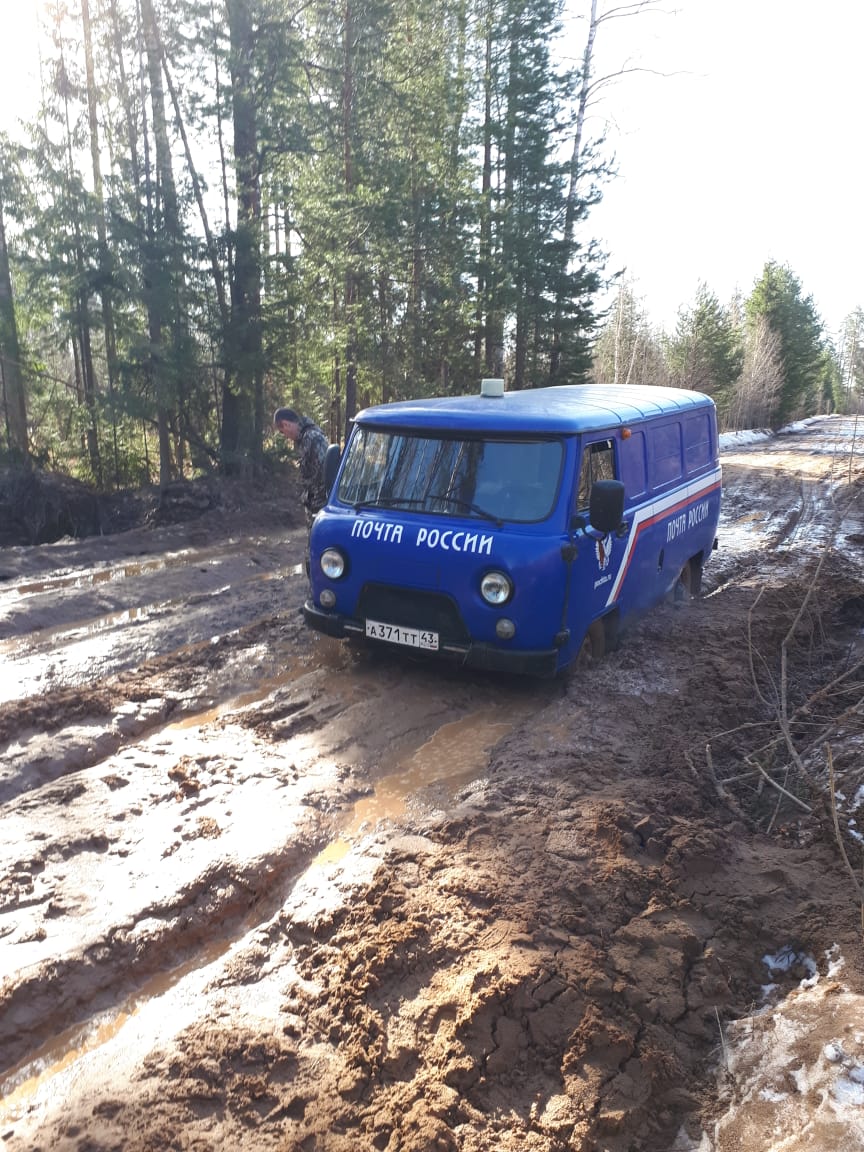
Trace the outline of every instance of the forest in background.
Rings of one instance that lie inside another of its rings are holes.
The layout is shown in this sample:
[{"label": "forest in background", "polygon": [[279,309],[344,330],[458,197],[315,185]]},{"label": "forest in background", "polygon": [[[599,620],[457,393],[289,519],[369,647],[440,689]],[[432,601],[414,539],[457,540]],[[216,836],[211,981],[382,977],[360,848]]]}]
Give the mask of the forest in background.
[{"label": "forest in background", "polygon": [[[658,0],[619,5],[585,0],[564,46],[563,0],[131,0],[49,0],[43,6],[40,109],[12,138],[0,135],[0,363],[4,420],[0,462],[63,471],[105,491],[213,472],[256,476],[284,446],[268,438],[272,410],[288,402],[341,440],[358,407],[389,400],[474,391],[484,375],[504,376],[510,390],[599,379],[694,387],[715,396],[723,427],[777,426],[800,416],[857,404],[864,354],[861,311],[851,315],[839,349],[826,339],[813,303],[790,268],[770,263],[748,297],[722,305],[705,285],[672,335],[656,332],[590,232],[590,214],[615,163],[588,113],[602,98],[602,86],[627,74],[595,75],[594,47],[606,21],[640,16]],[[618,279],[618,303],[605,313],[598,301]]]}]

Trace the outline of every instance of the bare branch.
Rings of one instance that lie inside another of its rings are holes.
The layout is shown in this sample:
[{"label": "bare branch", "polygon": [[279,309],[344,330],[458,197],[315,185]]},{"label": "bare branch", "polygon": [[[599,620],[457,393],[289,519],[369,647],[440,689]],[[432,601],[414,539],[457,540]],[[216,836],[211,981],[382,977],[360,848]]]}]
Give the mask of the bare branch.
[{"label": "bare branch", "polygon": [[590,83],[586,86],[587,100],[589,104],[597,91],[601,88],[628,74],[643,73],[664,78],[668,78],[680,75],[691,75],[685,70],[670,72],[665,72],[642,66],[624,66],[615,72],[605,75]]},{"label": "bare branch", "polygon": [[756,768],[766,782],[807,813],[812,814],[812,808],[803,801],[790,792],[771,777],[760,764],[754,762]]},{"label": "bare branch", "polygon": [[840,830],[836,801],[836,793],[833,758],[830,744],[826,743],[825,752],[829,770],[830,794],[833,822],[837,841],[844,864],[849,874],[859,900],[862,906],[862,925],[864,925],[864,890],[848,858]]},{"label": "bare branch", "polygon": [[758,594],[755,600],[748,611],[747,622],[748,650],[748,658],[752,682],[758,698],[767,709],[772,707],[761,691],[756,675],[754,660],[754,649],[752,637],[752,619],[753,613],[765,591],[764,584]]},{"label": "bare branch", "polygon": [[653,11],[663,14],[670,14],[666,10],[657,7],[659,0],[634,0],[634,2],[609,9],[596,19],[597,25],[608,20],[633,16],[645,11]]},{"label": "bare branch", "polygon": [[806,593],[792,624],[781,645],[781,715],[784,721],[788,721],[787,710],[787,680],[788,646],[794,636],[807,605],[816,587],[823,563],[830,550],[826,550],[822,553],[813,576],[808,586]]}]

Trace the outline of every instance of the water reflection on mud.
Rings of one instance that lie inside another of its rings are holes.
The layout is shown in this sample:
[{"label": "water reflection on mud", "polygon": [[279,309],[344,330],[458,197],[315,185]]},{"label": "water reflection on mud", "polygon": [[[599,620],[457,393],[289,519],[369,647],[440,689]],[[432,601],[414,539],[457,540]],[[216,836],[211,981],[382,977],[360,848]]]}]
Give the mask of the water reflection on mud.
[{"label": "water reflection on mud", "polygon": [[[60,573],[40,579],[28,579],[3,590],[2,598],[16,598],[45,594],[68,589],[83,589],[140,577],[155,572],[192,565],[206,564],[216,568],[224,559],[269,544],[269,540],[258,538],[240,539],[231,537],[216,545],[205,548],[186,548],[133,561],[129,560],[103,566]],[[303,565],[298,565],[288,571],[289,575],[303,574]]]},{"label": "water reflection on mud", "polygon": [[112,1041],[145,1005],[169,992],[191,973],[198,971],[223,958],[234,941],[218,941],[212,943],[192,959],[169,972],[158,973],[117,1008],[101,1013],[84,1024],[70,1027],[44,1044],[23,1062],[4,1076],[0,1084],[0,1126],[15,1122],[29,1109],[42,1090],[87,1055]]},{"label": "water reflection on mud", "polygon": [[349,853],[358,838],[384,820],[397,820],[404,815],[413,799],[419,799],[418,794],[434,785],[442,786],[451,797],[460,789],[479,777],[487,766],[489,750],[512,729],[519,719],[519,710],[510,705],[479,711],[442,726],[432,737],[378,780],[372,794],[356,802],[350,820],[340,836],[321,851],[313,863],[319,865],[336,862]]}]

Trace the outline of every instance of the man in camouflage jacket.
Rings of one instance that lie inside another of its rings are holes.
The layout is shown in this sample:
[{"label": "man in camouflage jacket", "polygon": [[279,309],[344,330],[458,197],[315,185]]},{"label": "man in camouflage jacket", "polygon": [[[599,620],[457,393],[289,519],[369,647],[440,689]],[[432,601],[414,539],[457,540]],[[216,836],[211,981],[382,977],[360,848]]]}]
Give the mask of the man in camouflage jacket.
[{"label": "man in camouflage jacket", "polygon": [[278,408],[274,415],[274,427],[284,436],[298,446],[299,458],[299,469],[302,486],[302,501],[306,515],[307,526],[311,526],[314,517],[326,501],[323,465],[329,442],[322,430],[310,418],[299,416],[292,408]]}]

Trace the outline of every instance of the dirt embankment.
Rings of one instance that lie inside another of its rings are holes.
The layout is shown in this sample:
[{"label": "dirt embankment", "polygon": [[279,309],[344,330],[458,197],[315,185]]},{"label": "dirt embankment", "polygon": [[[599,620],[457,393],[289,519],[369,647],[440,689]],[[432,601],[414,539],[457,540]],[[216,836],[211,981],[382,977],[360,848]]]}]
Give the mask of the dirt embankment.
[{"label": "dirt embankment", "polygon": [[[205,522],[107,539],[4,553],[0,645],[14,676],[3,689],[0,788],[0,1050],[5,1071],[0,1130],[6,1149],[242,1149],[664,1152],[739,1146],[712,1126],[720,1110],[717,1081],[728,1023],[791,991],[836,945],[850,992],[861,992],[860,912],[834,829],[825,745],[832,749],[846,851],[857,866],[858,704],[863,697],[857,476],[817,433],[726,460],[721,550],[707,569],[704,599],[660,608],[631,630],[617,653],[560,683],[516,681],[370,657],[312,637],[301,626],[303,537],[290,524]],[[764,958],[788,945],[792,963],[769,971]]]}]

